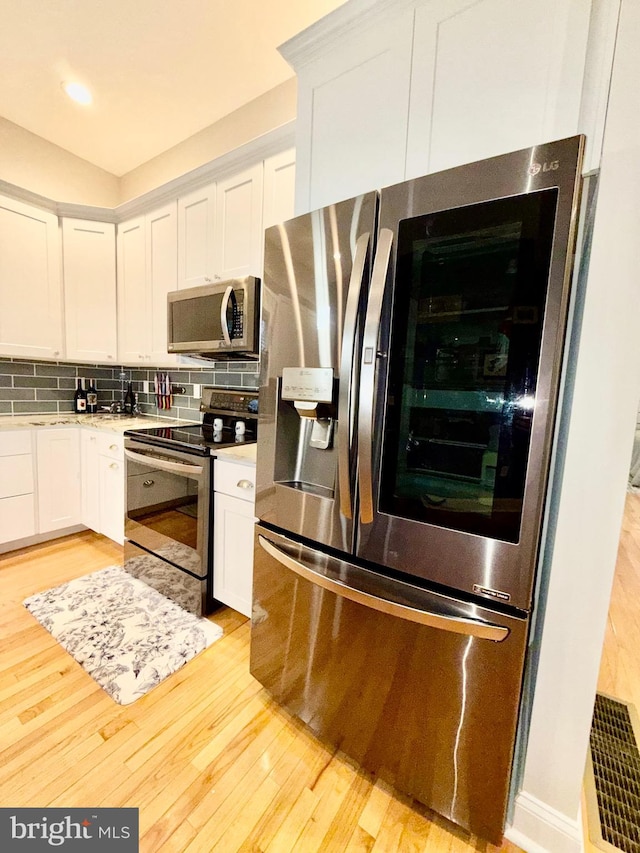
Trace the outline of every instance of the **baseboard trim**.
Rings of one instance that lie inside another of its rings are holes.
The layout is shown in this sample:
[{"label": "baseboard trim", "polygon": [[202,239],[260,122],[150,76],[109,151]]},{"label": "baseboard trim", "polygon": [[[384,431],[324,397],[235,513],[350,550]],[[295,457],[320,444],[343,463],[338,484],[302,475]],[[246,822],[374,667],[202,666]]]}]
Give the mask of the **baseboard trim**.
[{"label": "baseboard trim", "polygon": [[63,529],[35,535],[6,543],[0,544],[0,554],[4,554],[42,543],[68,535],[89,529],[84,525],[81,524],[68,527]]},{"label": "baseboard trim", "polygon": [[505,837],[527,853],[581,853],[583,848],[582,825],[579,814],[574,821],[526,792],[521,792],[516,797],[512,822],[505,831]]}]

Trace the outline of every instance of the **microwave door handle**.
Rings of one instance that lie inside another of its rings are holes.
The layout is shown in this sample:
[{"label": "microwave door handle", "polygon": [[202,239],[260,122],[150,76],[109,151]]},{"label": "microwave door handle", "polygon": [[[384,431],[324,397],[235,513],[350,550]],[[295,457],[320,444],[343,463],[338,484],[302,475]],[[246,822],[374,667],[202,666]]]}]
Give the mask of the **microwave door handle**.
[{"label": "microwave door handle", "polygon": [[373,456],[374,400],[378,342],[385,286],[393,238],[393,231],[383,227],[379,233],[378,244],[374,261],[369,298],[367,307],[361,357],[359,406],[358,419],[358,474],[360,497],[360,520],[364,525],[373,522],[373,487],[372,478]]},{"label": "microwave door handle", "polygon": [[180,462],[174,462],[149,455],[135,452],[125,449],[124,453],[126,458],[138,463],[157,469],[175,473],[191,475],[201,475],[204,467]]},{"label": "microwave door handle", "polygon": [[415,607],[395,601],[328,576],[315,566],[312,560],[304,561],[299,557],[295,557],[283,550],[259,533],[258,540],[261,547],[272,557],[284,566],[311,583],[336,595],[382,613],[408,621],[453,633],[500,642],[507,638],[510,632],[507,627],[478,619],[447,613],[445,608],[429,609],[422,607]]},{"label": "microwave door handle", "polygon": [[370,232],[360,234],[357,240],[348,290],[343,329],[339,381],[338,416],[338,476],[341,514],[346,518],[351,519],[353,514],[350,475],[350,442],[353,398],[352,379],[355,351],[357,315],[363,284],[366,261],[370,238]]},{"label": "microwave door handle", "polygon": [[227,323],[227,312],[230,298],[233,292],[233,285],[228,285],[225,290],[221,305],[221,311],[220,316],[222,332],[225,344],[231,347],[231,338],[229,334]]}]

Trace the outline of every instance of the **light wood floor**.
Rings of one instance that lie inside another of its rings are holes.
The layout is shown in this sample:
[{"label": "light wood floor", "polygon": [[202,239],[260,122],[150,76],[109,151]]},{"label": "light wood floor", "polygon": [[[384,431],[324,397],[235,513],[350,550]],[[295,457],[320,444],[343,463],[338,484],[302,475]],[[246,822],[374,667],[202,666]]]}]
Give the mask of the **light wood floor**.
[{"label": "light wood floor", "polygon": [[191,853],[251,851],[351,853],[355,851],[457,853],[472,851],[515,853],[519,849],[505,841],[500,849],[470,836],[415,803],[395,794],[383,783],[356,770],[342,755],[326,750],[299,723],[277,707],[248,671],[249,626],[245,618],[229,609],[212,618],[224,628],[224,637],[134,704],[122,707],[113,702],[20,604],[26,596],[122,560],[121,549],[105,539],[88,532],[0,557],[0,806],[132,806],[140,808],[140,850]]}]

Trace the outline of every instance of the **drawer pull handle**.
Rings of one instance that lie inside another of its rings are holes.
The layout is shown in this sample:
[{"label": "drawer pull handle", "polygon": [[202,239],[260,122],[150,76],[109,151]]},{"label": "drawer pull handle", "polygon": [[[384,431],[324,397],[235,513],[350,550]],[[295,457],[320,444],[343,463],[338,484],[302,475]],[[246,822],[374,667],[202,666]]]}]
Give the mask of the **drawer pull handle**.
[{"label": "drawer pull handle", "polygon": [[109,447],[110,450],[118,450],[118,445],[116,444],[111,444]]},{"label": "drawer pull handle", "polygon": [[146,487],[150,487],[154,485],[155,481],[152,479],[148,479],[144,481],[143,482],[143,486]]},{"label": "drawer pull handle", "polygon": [[246,479],[241,479],[236,484],[238,488],[245,489],[245,490],[254,488],[254,485],[250,480]]},{"label": "drawer pull handle", "polygon": [[118,469],[119,467],[118,463],[114,462],[112,462],[109,467],[112,469]]}]

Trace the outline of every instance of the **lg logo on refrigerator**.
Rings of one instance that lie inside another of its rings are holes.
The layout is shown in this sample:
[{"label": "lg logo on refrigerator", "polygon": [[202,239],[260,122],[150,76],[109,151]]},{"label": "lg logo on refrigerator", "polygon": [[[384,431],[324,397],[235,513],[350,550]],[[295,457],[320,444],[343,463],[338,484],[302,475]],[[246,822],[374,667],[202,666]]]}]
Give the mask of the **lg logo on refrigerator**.
[{"label": "lg logo on refrigerator", "polygon": [[559,168],[559,161],[555,160],[556,161],[546,162],[542,164],[538,163],[532,163],[528,169],[528,174],[532,176],[537,175],[540,171],[545,172],[554,171]]}]

